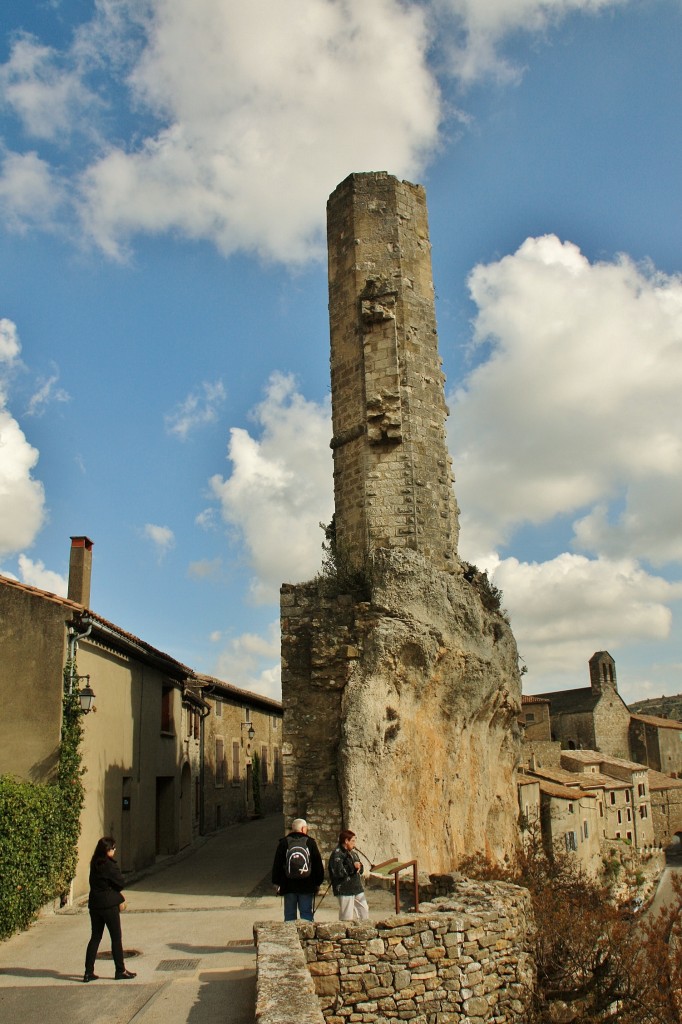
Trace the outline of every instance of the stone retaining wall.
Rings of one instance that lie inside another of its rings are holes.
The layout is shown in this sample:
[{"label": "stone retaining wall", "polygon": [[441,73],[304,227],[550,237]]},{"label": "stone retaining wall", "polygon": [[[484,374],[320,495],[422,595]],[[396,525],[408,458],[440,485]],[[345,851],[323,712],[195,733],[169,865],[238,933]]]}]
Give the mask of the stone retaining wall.
[{"label": "stone retaining wall", "polygon": [[[521,1024],[525,1021],[535,979],[531,950],[533,922],[529,893],[508,883],[486,883],[466,881],[458,882],[456,894],[422,905],[419,913],[396,915],[382,920],[362,922],[297,923],[298,936],[326,1024],[386,1024],[390,1021],[411,1021],[417,1024]],[[294,926],[258,925],[258,1024],[283,1024],[289,1020],[315,1022],[291,1008],[290,984],[284,991],[276,984],[268,986],[282,1004],[279,1008],[261,998],[261,989],[268,984],[268,968],[260,951],[272,948],[271,929],[289,929],[293,938]],[[276,966],[281,978],[289,975],[282,961]],[[300,977],[300,961],[296,950],[295,976]],[[307,990],[308,979],[295,990]]]}]

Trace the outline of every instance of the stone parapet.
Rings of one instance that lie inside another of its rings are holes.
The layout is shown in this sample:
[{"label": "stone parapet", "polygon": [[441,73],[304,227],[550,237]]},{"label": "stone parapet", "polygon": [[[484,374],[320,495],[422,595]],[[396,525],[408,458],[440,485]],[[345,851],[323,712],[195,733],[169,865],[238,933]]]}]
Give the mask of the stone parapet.
[{"label": "stone parapet", "polygon": [[[533,917],[528,891],[507,883],[457,881],[455,893],[423,905],[417,914],[402,914],[375,921],[319,923],[298,922],[298,944],[291,925],[282,939],[282,925],[259,925],[256,929],[258,952],[258,1024],[279,1024],[294,1019],[291,987],[305,995],[295,1016],[297,1022],[319,1021],[309,1015],[309,980],[317,995],[319,1011],[327,1024],[384,1024],[389,1021],[414,1021],[423,1024],[519,1024],[526,1020],[535,980],[535,969],[532,955]],[[307,963],[308,979],[301,978],[301,960]]]},{"label": "stone parapet", "polygon": [[257,952],[256,1024],[324,1024],[324,1019],[295,925],[291,923],[264,922],[254,925],[254,936]]}]

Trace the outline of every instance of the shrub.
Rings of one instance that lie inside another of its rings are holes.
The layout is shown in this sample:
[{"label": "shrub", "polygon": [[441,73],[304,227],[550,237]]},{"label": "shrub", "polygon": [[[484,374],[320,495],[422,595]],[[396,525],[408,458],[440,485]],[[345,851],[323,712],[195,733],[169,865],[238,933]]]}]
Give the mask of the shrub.
[{"label": "shrub", "polygon": [[66,900],[70,883],[75,873],[83,794],[80,746],[81,731],[80,711],[77,695],[66,692],[70,665],[64,673],[65,682],[59,763],[56,781],[46,784],[20,782],[8,776],[0,776],[0,939],[6,938],[14,932],[28,926],[42,906],[54,899]]},{"label": "shrub", "polygon": [[352,595],[360,600],[370,600],[370,589],[366,572],[353,566],[342,556],[337,547],[335,513],[329,525],[319,524],[325,535],[325,540],[322,544],[323,556],[321,571],[316,578],[324,594],[331,597],[343,594]]},{"label": "shrub", "polygon": [[507,616],[502,606],[503,593],[490,579],[486,571],[480,571],[477,566],[467,562],[462,562],[464,579],[472,585],[477,592],[484,607],[488,612],[499,614],[506,622]]},{"label": "shrub", "polygon": [[534,950],[537,969],[537,984],[533,1006],[526,1024],[556,1024],[557,1020],[595,1024],[681,1024],[678,996],[682,988],[682,943],[678,941],[679,917],[682,906],[682,881],[673,879],[674,896],[668,906],[657,915],[636,918],[626,909],[613,904],[607,891],[583,873],[575,857],[559,848],[546,857],[539,832],[532,828],[515,867],[497,866],[473,857],[459,869],[473,877],[498,878],[518,883],[530,890],[535,918]]}]

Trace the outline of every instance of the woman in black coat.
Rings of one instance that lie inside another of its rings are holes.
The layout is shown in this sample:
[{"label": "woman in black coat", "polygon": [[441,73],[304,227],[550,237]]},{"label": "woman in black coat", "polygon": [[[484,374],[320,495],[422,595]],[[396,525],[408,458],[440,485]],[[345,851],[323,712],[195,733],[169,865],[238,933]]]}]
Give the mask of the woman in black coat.
[{"label": "woman in black coat", "polygon": [[133,979],[136,975],[126,969],[123,954],[120,915],[120,906],[125,903],[122,891],[125,883],[114,857],[117,845],[112,837],[102,837],[98,842],[91,860],[89,880],[90,888],[88,904],[91,922],[91,937],[86,950],[84,982],[96,981],[98,977],[94,972],[95,960],[105,925],[111,938],[112,953],[115,965],[115,980]]}]

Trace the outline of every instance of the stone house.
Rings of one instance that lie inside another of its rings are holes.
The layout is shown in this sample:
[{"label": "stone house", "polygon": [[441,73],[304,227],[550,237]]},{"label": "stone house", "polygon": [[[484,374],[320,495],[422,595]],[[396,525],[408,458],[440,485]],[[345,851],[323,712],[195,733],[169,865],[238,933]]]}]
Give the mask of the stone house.
[{"label": "stone house", "polygon": [[[573,774],[559,768],[538,767],[531,761],[532,766],[520,769],[517,778],[520,810],[524,817],[523,825],[531,832],[535,824],[539,825],[544,846],[548,849],[558,849],[576,855],[582,867],[589,873],[596,876],[601,868],[600,852],[601,848],[600,809],[599,794],[586,786]],[[538,805],[533,805],[536,785]],[[522,828],[522,842],[525,837]]]},{"label": "stone house", "polygon": [[654,832],[648,770],[645,766],[620,758],[612,757],[593,750],[563,751],[561,758],[562,766],[570,771],[595,778],[599,775],[607,777],[622,785],[612,786],[605,791],[606,803],[605,808],[606,838],[630,841],[637,850],[654,844]]},{"label": "stone house", "polygon": [[210,705],[191,689],[185,687],[182,697],[182,715],[181,738],[183,754],[183,763],[189,767],[189,776],[186,769],[181,780],[180,801],[180,843],[181,849],[203,833],[203,812],[204,800],[203,773],[203,722],[210,712]]},{"label": "stone house", "polygon": [[[95,712],[84,718],[82,748],[85,797],[81,820],[77,870],[72,889],[75,898],[88,891],[88,862],[99,836],[112,834],[117,838],[119,863],[126,873],[138,870],[190,844],[202,829],[205,722],[213,715],[213,704],[204,697],[193,670],[89,609],[92,544],[86,537],[73,537],[71,550],[68,597],[64,598],[0,575],[0,692],[4,713],[0,722],[0,773],[36,783],[49,782],[56,769],[59,750],[65,665],[75,657],[77,675],[71,684],[79,690],[94,690]],[[265,699],[242,691],[241,704],[262,710]],[[281,706],[273,701],[266,718],[281,716]],[[277,788],[273,786],[268,808],[277,805]]]},{"label": "stone house", "polygon": [[682,776],[682,722],[656,716],[641,714],[630,714],[630,755],[633,759],[661,773],[671,776]]},{"label": "stone house", "polygon": [[550,702],[548,698],[529,695],[522,695],[522,711],[519,721],[524,731],[524,742],[533,740],[542,741],[551,741],[550,708]]},{"label": "stone house", "polygon": [[673,778],[649,768],[649,784],[654,835],[654,840],[656,844],[664,847],[670,844],[677,835],[682,841],[682,780]]},{"label": "stone house", "polygon": [[558,767],[560,763],[561,743],[552,739],[550,712],[550,701],[545,697],[530,695],[522,695],[521,704],[521,714],[519,720],[523,740],[522,759],[525,763],[531,760],[535,763],[547,766],[552,765]]},{"label": "stone house", "polygon": [[544,778],[537,778],[540,796],[540,821],[543,842],[547,848],[574,854],[586,872],[596,877],[601,867],[601,859],[596,794],[583,789],[578,785],[567,786]]},{"label": "stone house", "polygon": [[201,696],[210,709],[205,719],[204,744],[203,832],[210,832],[223,826],[241,820],[254,813],[254,754],[259,755],[260,809],[265,815],[282,809],[281,735],[282,721],[282,707],[280,702],[230,685],[212,677],[199,674],[196,680]]},{"label": "stone house", "polygon": [[597,750],[615,757],[626,759],[630,757],[630,712],[618,692],[614,658],[606,651],[595,652],[589,662],[590,687],[543,693],[535,696],[547,699],[550,705],[551,738],[560,742],[562,749],[577,750]]}]

